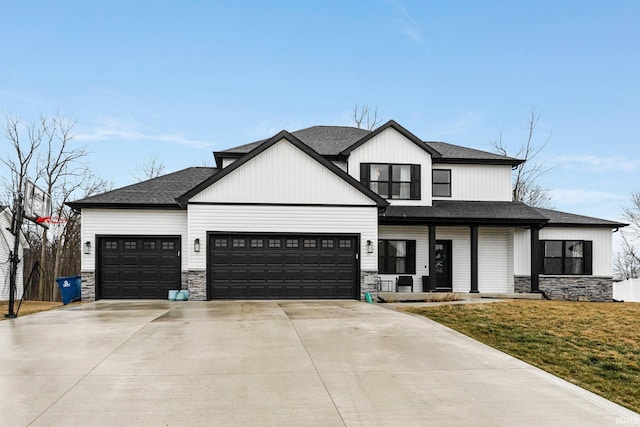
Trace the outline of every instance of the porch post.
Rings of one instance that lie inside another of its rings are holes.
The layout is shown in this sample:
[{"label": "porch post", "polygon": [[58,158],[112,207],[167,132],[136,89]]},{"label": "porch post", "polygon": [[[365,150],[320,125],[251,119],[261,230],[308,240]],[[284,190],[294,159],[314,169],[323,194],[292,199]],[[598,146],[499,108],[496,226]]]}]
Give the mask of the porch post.
[{"label": "porch post", "polygon": [[540,258],[539,226],[537,226],[531,226],[531,249],[530,288],[530,292],[535,293],[540,293],[539,286]]},{"label": "porch post", "polygon": [[436,244],[436,230],[435,225],[429,225],[428,240],[428,258],[429,283],[429,287],[428,291],[432,291],[436,286],[436,279],[435,274],[436,269],[435,265],[436,257],[436,252],[435,248]]},{"label": "porch post", "polygon": [[471,276],[470,293],[478,293],[478,229],[478,225],[470,225],[470,242],[471,246],[470,248],[471,260],[470,264],[471,272]]}]

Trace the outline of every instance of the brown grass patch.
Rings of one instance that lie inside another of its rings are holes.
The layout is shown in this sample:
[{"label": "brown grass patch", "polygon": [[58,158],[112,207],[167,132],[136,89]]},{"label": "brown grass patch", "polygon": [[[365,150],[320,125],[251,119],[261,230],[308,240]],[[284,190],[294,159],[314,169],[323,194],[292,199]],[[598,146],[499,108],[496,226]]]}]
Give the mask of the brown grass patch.
[{"label": "brown grass patch", "polygon": [[[23,301],[18,314],[19,317],[26,315],[49,310],[59,308],[63,306],[62,302],[34,301]],[[5,316],[8,312],[8,301],[0,301],[0,320],[4,320],[7,318]],[[16,301],[14,305],[14,310],[15,312],[18,308],[19,301]]]},{"label": "brown grass patch", "polygon": [[640,411],[640,314],[640,303],[590,303],[547,301],[511,301],[502,303],[484,304],[454,305],[434,307],[408,308],[404,310],[425,316],[586,389],[635,411]]},{"label": "brown grass patch", "polygon": [[392,293],[385,295],[383,302],[387,303],[402,302],[447,302],[458,301],[461,299],[457,293],[430,292],[432,293],[425,293],[425,297],[421,299],[414,299],[410,297],[414,294]]}]

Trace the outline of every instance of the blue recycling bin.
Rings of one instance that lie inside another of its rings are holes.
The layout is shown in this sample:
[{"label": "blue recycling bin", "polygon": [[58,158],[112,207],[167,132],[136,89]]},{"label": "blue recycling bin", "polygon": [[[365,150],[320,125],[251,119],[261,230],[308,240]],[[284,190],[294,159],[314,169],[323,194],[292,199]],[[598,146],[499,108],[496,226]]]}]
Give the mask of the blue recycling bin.
[{"label": "blue recycling bin", "polygon": [[63,277],[56,278],[60,291],[63,304],[66,305],[71,302],[76,301],[81,299],[81,276],[69,276]]}]

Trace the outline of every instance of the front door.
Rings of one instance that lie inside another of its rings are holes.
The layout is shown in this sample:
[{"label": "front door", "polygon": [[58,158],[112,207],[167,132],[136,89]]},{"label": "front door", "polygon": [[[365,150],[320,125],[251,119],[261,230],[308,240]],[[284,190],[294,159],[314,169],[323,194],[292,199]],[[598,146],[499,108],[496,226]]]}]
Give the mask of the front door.
[{"label": "front door", "polygon": [[447,292],[452,292],[452,241],[448,240],[436,240],[435,251],[436,255],[435,260],[436,284],[436,291]]}]

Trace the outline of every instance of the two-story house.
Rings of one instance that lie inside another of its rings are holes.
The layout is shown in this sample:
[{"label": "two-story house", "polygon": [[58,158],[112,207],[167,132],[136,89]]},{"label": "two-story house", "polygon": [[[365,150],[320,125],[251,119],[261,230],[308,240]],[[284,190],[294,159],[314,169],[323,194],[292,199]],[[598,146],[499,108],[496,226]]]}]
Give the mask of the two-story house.
[{"label": "two-story house", "polygon": [[393,289],[398,276],[413,276],[413,292],[440,291],[495,293],[542,291],[554,298],[611,300],[611,232],[625,224],[530,207],[510,200],[512,171],[522,160],[439,142],[425,142],[392,120],[372,131],[349,127],[317,126],[293,132],[282,131],[268,139],[214,153],[217,168],[193,167],[68,204],[82,213],[82,295],[84,300],[111,298],[166,298],[169,289],[188,289],[192,299],[361,299],[366,291],[375,293],[382,284]]}]

